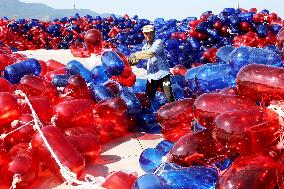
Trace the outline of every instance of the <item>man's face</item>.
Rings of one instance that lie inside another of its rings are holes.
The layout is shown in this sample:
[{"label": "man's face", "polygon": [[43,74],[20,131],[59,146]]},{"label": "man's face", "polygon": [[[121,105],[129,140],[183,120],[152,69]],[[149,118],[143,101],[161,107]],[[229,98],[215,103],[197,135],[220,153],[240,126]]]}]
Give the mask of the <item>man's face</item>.
[{"label": "man's face", "polygon": [[153,41],[154,37],[154,32],[145,32],[143,33],[147,42]]}]

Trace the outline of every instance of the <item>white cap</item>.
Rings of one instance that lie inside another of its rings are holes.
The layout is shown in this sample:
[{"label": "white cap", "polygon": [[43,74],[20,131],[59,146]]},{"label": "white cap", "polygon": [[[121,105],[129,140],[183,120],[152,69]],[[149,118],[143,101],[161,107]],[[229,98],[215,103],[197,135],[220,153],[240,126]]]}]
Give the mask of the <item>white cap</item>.
[{"label": "white cap", "polygon": [[145,32],[154,32],[155,29],[153,25],[145,25],[142,30],[143,34]]}]

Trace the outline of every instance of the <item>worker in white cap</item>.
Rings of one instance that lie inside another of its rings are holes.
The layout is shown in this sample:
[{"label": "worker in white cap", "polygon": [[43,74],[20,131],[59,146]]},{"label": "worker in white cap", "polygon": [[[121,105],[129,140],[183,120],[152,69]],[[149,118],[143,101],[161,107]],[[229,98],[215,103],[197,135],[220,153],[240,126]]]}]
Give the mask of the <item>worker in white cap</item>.
[{"label": "worker in white cap", "polygon": [[161,39],[155,40],[155,29],[153,25],[147,25],[143,27],[142,31],[145,37],[146,43],[142,48],[142,51],[137,52],[131,55],[128,60],[131,65],[135,65],[141,60],[147,60],[147,75],[146,94],[150,102],[154,99],[156,92],[159,87],[163,90],[169,102],[173,102],[175,100],[173,95],[170,77],[170,67],[167,61],[166,56],[164,50],[164,45]]}]

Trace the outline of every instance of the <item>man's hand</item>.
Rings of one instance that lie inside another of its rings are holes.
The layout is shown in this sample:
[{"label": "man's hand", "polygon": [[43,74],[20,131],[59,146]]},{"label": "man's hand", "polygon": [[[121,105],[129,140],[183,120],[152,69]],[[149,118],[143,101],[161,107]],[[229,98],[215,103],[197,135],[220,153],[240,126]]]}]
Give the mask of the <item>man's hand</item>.
[{"label": "man's hand", "polygon": [[137,64],[139,61],[136,57],[132,55],[133,56],[128,57],[128,59],[127,59],[129,64],[133,66]]}]

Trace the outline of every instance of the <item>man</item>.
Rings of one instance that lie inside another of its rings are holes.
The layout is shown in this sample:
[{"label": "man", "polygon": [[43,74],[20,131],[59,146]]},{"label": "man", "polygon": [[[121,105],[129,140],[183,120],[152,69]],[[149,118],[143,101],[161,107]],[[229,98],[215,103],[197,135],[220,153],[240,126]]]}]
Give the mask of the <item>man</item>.
[{"label": "man", "polygon": [[155,40],[155,29],[153,25],[144,26],[142,31],[144,35],[147,42],[142,48],[142,51],[134,53],[128,58],[128,62],[132,65],[136,65],[139,61],[147,59],[147,75],[146,94],[151,103],[154,98],[157,90],[160,86],[162,88],[169,102],[173,102],[175,100],[172,91],[170,76],[170,67],[167,62],[164,50],[164,45],[160,39]]}]

